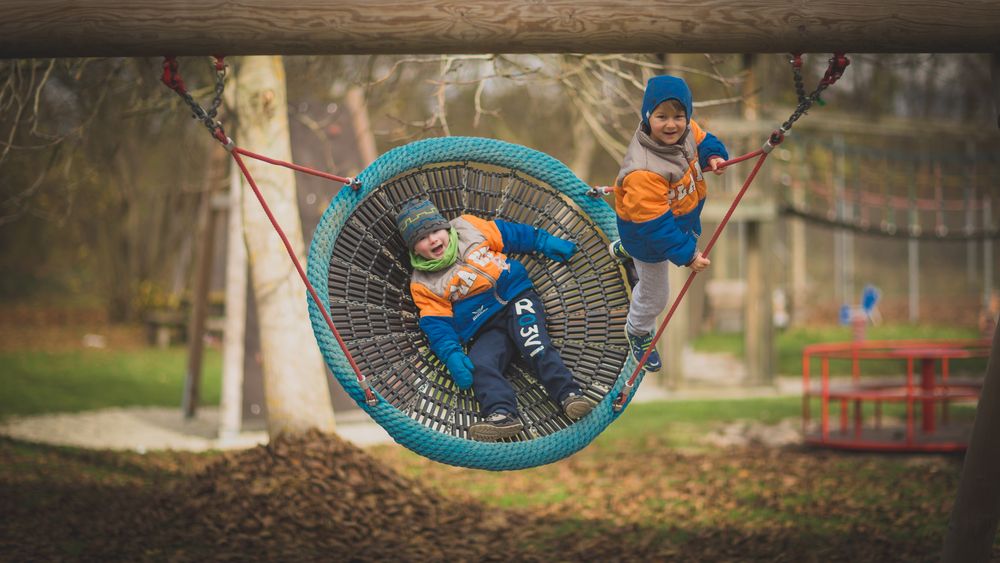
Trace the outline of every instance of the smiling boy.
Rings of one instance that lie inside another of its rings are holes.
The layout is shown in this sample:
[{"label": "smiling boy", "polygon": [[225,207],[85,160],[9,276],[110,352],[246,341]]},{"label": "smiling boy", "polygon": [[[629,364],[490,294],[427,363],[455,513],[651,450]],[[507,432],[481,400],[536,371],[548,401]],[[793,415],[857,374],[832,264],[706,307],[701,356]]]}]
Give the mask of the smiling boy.
[{"label": "smiling boy", "polygon": [[[647,83],[643,99],[640,124],[626,152],[616,181],[615,204],[620,240],[611,243],[611,252],[620,259],[633,259],[639,281],[633,289],[626,325],[631,354],[639,361],[652,343],[656,318],[665,308],[669,298],[668,262],[700,272],[709,266],[710,261],[697,250],[697,240],[701,232],[700,214],[706,198],[706,187],[702,170],[707,168],[721,175],[718,165],[729,157],[724,145],[713,135],[705,131],[691,118],[693,114],[692,94],[685,81],[677,77],[664,75],[652,77]],[[644,368],[648,371],[659,371],[663,365],[655,348],[650,353]]]},{"label": "smiling boy", "polygon": [[[545,311],[524,266],[516,260],[506,257],[508,252],[538,252],[558,262],[569,260],[577,248],[573,242],[553,236],[543,229],[497,219],[490,221],[466,214],[448,222],[428,199],[417,199],[406,202],[397,216],[397,226],[409,251],[410,262],[414,269],[410,286],[411,296],[420,313],[419,325],[427,337],[430,349],[447,367],[456,385],[461,389],[472,388],[481,409],[482,420],[469,426],[470,438],[481,441],[494,441],[515,436],[524,428],[518,414],[515,392],[503,374],[516,353],[523,357],[548,394],[572,420],[583,418],[596,404],[585,396],[550,340],[545,325]],[[467,355],[462,345],[471,341]]]}]

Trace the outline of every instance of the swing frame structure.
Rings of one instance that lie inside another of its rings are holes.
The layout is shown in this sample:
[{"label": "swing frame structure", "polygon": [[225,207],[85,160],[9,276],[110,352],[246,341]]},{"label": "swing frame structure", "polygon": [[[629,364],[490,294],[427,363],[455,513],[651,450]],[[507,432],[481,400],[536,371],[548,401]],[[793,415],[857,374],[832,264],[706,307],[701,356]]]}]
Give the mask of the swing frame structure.
[{"label": "swing frame structure", "polygon": [[[330,369],[346,392],[399,443],[422,455],[444,463],[491,470],[521,469],[551,462],[571,454],[586,446],[625,409],[642,378],[644,365],[698,272],[692,272],[675,298],[645,354],[637,363],[627,355],[619,378],[588,416],[557,432],[529,440],[501,443],[479,443],[433,430],[376,394],[331,318],[327,269],[331,262],[333,244],[350,211],[373,189],[406,171],[439,162],[471,161],[518,170],[536,177],[574,199],[608,236],[618,237],[612,211],[603,200],[595,199],[614,188],[586,188],[564,165],[536,151],[498,141],[455,138],[429,139],[394,149],[371,164],[359,178],[342,177],[262,156],[238,147],[215,118],[223,91],[226,69],[223,57],[214,56],[217,81],[214,100],[206,111],[188,94],[175,57],[164,57],[162,82],[184,99],[194,115],[232,155],[284,245],[288,255],[309,293],[309,309],[317,339]],[[318,228],[310,252],[308,276],[243,160],[242,155],[343,183],[345,187],[331,203]],[[802,79],[802,54],[794,53],[791,61],[799,103],[789,118],[770,134],[761,148],[717,165],[719,169],[756,158],[755,164],[702,253],[707,257],[769,154],[828,87],[838,81],[851,61],[841,52],[830,57],[826,71],[811,94],[805,92]]]},{"label": "swing frame structure", "polygon": [[[928,53],[966,52],[992,53],[993,99],[1000,106],[1000,14],[992,0],[962,2],[894,0],[866,5],[863,11],[845,9],[843,2],[828,0],[797,4],[780,1],[758,2],[750,12],[732,0],[710,6],[676,0],[656,4],[635,0],[582,0],[540,3],[521,0],[500,4],[487,0],[470,0],[456,10],[445,1],[406,4],[404,10],[381,2],[376,10],[365,0],[349,0],[335,4],[299,2],[275,8],[264,0],[241,2],[239,14],[215,13],[209,18],[190,14],[206,14],[205,5],[188,0],[141,0],[125,6],[115,3],[71,3],[64,0],[17,0],[6,3],[6,17],[0,20],[0,58],[192,55],[225,51],[231,55],[274,53],[299,54],[554,52],[734,52],[765,53],[830,51]],[[987,559],[1000,516],[1000,484],[993,477],[1000,468],[1000,452],[993,429],[1000,420],[1000,332],[994,335],[983,393],[943,551],[944,562]],[[733,26],[730,13],[740,13],[740,26]]]}]

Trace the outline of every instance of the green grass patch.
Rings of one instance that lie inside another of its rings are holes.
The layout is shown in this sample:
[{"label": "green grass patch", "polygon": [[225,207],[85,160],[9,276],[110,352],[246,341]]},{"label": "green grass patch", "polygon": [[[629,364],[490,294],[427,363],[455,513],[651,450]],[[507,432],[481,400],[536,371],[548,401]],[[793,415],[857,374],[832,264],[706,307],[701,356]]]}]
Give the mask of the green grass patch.
[{"label": "green grass patch", "polygon": [[[776,334],[777,362],[778,375],[800,375],[802,371],[802,350],[809,344],[836,342],[849,342],[852,338],[851,327],[831,326],[787,329]],[[942,339],[972,339],[980,337],[978,331],[973,328],[900,324],[867,327],[867,340]],[[693,344],[697,351],[713,353],[724,353],[739,357],[744,354],[744,333],[707,333],[698,337]],[[905,362],[901,360],[886,361],[873,361],[866,364],[864,372],[873,375],[905,374]],[[981,374],[985,371],[986,359],[953,361],[953,366],[963,371]],[[850,374],[850,361],[831,361],[831,374]],[[818,362],[813,369],[818,373]]]},{"label": "green grass patch", "polygon": [[[167,349],[147,348],[132,350],[78,350],[57,352],[19,351],[0,353],[0,385],[4,390],[0,395],[0,417],[58,412],[74,412],[103,408],[133,406],[176,406],[181,404],[187,361],[186,351],[182,346]],[[201,384],[201,403],[215,406],[219,401],[221,374],[221,353],[209,348],[205,353]]]}]

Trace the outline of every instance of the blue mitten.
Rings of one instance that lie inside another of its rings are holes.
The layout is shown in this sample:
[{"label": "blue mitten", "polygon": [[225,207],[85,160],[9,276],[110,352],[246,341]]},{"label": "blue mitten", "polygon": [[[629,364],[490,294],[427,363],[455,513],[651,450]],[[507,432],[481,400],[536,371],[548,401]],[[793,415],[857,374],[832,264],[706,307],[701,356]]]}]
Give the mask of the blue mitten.
[{"label": "blue mitten", "polygon": [[575,252],[577,248],[574,242],[554,236],[543,230],[539,229],[536,235],[535,248],[545,256],[557,262],[563,262],[569,259]]},{"label": "blue mitten", "polygon": [[454,381],[459,388],[463,390],[470,388],[472,386],[474,365],[467,355],[459,349],[451,352],[443,359]]}]

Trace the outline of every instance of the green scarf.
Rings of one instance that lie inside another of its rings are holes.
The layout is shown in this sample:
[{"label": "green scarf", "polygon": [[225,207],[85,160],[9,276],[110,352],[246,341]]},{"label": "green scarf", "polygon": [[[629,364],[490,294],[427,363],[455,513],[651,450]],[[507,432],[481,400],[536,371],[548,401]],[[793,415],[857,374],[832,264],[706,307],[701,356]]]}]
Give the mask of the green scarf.
[{"label": "green scarf", "polygon": [[440,259],[430,260],[418,255],[411,250],[409,252],[411,264],[416,270],[431,272],[438,271],[450,266],[456,262],[458,245],[458,234],[455,228],[450,228],[448,245],[443,256]]}]

